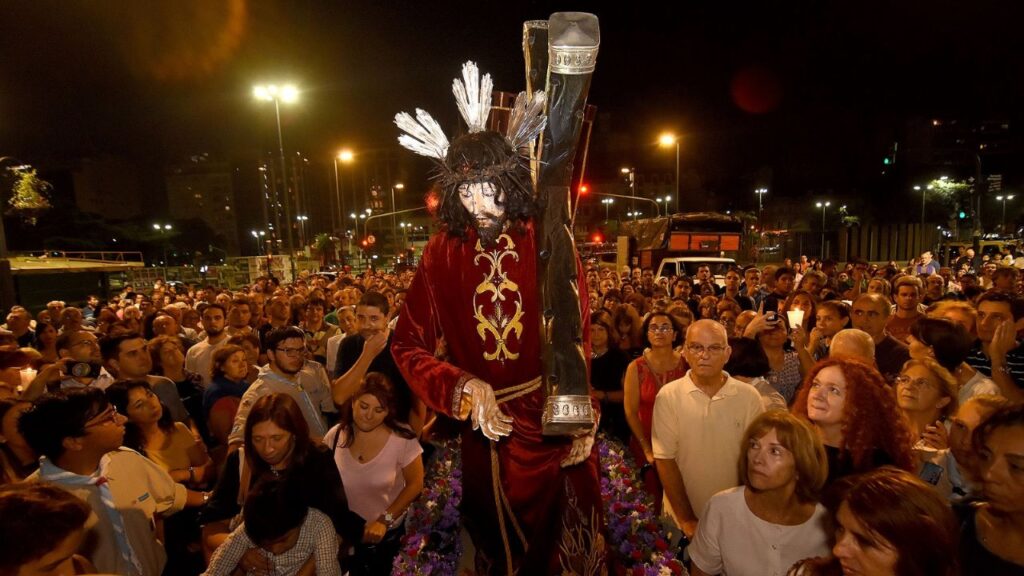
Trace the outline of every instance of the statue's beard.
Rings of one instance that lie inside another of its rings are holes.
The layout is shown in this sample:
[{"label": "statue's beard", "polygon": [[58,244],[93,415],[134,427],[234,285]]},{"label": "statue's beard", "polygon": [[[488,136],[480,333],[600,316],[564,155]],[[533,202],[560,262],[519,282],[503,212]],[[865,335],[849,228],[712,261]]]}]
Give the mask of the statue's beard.
[{"label": "statue's beard", "polygon": [[477,219],[476,229],[481,240],[485,244],[494,244],[502,232],[506,223],[506,219],[503,215],[496,217]]}]

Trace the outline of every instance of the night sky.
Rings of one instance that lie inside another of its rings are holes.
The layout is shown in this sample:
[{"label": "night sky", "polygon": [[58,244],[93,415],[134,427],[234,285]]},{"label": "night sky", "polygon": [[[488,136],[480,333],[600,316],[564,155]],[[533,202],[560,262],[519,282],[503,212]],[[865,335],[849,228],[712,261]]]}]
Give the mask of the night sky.
[{"label": "night sky", "polygon": [[254,83],[292,80],[303,90],[300,103],[283,111],[286,146],[327,161],[342,144],[360,150],[394,146],[397,131],[390,122],[395,112],[423,106],[450,127],[458,117],[448,89],[463,60],[474,59],[494,76],[496,88],[516,92],[524,87],[521,30],[523,20],[545,18],[555,10],[590,10],[601,18],[602,44],[590,100],[601,113],[594,138],[615,139],[615,158],[600,158],[590,167],[598,175],[628,164],[671,170],[670,155],[652,146],[659,131],[672,128],[684,134],[683,163],[714,190],[731,194],[770,172],[775,193],[798,196],[820,188],[850,189],[869,185],[889,139],[911,116],[1017,120],[1024,92],[1024,46],[1020,3],[944,1],[860,2],[680,2],[673,8],[641,2],[601,3],[487,2],[213,1],[32,1],[5,2],[0,28],[0,154],[33,160],[62,160],[109,153],[155,168],[179,155],[205,151],[227,156],[274,147],[272,107],[252,100]]}]

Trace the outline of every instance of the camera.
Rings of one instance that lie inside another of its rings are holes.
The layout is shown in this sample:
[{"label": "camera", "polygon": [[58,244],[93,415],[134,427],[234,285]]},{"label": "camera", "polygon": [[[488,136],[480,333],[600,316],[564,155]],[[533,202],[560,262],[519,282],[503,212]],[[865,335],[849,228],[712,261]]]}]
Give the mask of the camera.
[{"label": "camera", "polygon": [[94,379],[100,376],[101,370],[101,364],[96,362],[74,362],[69,365],[68,373],[77,378],[92,378]]}]

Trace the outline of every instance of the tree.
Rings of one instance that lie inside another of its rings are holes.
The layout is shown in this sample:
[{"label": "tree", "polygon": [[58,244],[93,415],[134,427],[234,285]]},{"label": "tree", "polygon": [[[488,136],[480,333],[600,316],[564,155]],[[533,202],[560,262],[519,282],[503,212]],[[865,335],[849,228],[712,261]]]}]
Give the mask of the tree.
[{"label": "tree", "polygon": [[31,225],[35,225],[40,214],[52,207],[47,195],[52,188],[50,183],[38,177],[37,172],[34,168],[7,168],[17,176],[12,190],[13,194],[8,203],[10,208],[7,212],[18,215]]}]

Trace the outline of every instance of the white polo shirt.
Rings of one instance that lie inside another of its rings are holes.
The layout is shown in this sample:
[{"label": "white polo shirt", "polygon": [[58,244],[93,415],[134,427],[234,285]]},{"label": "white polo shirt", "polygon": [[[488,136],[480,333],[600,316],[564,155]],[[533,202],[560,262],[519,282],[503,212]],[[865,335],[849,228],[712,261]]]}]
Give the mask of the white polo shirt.
[{"label": "white polo shirt", "polygon": [[[653,454],[656,459],[674,459],[681,473],[691,506],[698,518],[702,514],[709,499],[718,492],[739,485],[738,460],[741,453],[740,443],[748,425],[763,412],[761,396],[753,386],[730,377],[725,372],[726,382],[714,397],[709,397],[694,384],[688,371],[684,377],[666,384],[657,394],[653,416],[652,439]],[[665,509],[671,513],[671,507],[666,502]]]}]

